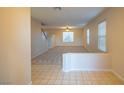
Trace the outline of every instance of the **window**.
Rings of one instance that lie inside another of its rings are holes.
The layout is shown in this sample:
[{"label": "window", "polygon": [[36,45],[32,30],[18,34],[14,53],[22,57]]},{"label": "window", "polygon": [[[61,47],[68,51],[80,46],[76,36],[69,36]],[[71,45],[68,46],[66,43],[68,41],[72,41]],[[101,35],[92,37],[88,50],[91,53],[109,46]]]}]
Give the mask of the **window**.
[{"label": "window", "polygon": [[87,34],[86,32],[87,36],[87,45],[91,44],[90,43],[90,31],[91,30],[87,29]]},{"label": "window", "polygon": [[102,51],[106,52],[106,21],[104,21],[98,24],[98,48]]},{"label": "window", "polygon": [[73,32],[63,32],[63,42],[73,42]]}]

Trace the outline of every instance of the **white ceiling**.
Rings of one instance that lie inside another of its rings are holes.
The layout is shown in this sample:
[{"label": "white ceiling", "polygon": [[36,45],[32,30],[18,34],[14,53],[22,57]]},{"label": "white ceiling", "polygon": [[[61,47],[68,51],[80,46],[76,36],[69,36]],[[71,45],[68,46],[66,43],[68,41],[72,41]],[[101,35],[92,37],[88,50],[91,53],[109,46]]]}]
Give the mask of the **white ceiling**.
[{"label": "white ceiling", "polygon": [[60,27],[59,28],[67,26],[67,25],[71,27],[83,27],[86,23],[87,25],[87,22],[91,20],[105,10],[107,8],[99,7],[88,7],[90,8],[86,7],[62,7],[62,10],[61,11],[57,10],[56,10],[52,7],[36,7],[38,8],[33,7],[31,10],[32,14],[31,12],[32,17],[41,22],[45,23],[48,28],[56,28]]}]

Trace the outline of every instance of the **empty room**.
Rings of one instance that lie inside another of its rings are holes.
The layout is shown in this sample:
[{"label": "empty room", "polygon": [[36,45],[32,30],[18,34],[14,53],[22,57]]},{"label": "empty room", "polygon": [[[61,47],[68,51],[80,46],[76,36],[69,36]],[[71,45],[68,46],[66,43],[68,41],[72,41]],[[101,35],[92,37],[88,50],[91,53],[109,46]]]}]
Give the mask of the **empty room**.
[{"label": "empty room", "polygon": [[50,85],[57,84],[62,84],[67,85],[74,84],[104,84],[102,85],[111,84],[123,84],[122,78],[124,77],[123,64],[123,59],[122,55],[123,55],[122,49],[123,50],[124,43],[121,41],[123,37],[122,35],[124,27],[123,25],[124,15],[124,8],[112,8],[96,7],[86,8],[82,7],[78,8],[71,7],[67,8],[63,7],[45,8],[36,8],[31,8],[31,31],[32,39],[31,37],[32,45],[31,43],[32,63],[32,84],[46,84]]},{"label": "empty room", "polygon": [[4,8],[0,7],[0,25],[1,23],[0,32],[0,85],[26,85],[30,84],[35,85],[124,85],[124,41],[123,43],[124,37],[124,8],[110,7],[36,7],[26,8],[22,7]]}]

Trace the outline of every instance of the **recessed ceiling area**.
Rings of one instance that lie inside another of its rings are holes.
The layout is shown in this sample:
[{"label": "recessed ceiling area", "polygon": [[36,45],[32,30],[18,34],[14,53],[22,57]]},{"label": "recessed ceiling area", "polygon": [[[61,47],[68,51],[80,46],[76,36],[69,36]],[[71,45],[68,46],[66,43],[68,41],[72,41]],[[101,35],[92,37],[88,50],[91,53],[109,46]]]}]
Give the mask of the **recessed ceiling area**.
[{"label": "recessed ceiling area", "polygon": [[61,7],[61,9],[57,8],[59,9],[51,7],[34,7],[32,8],[31,9],[31,14],[32,18],[33,18],[39,21],[44,23],[49,28],[61,28],[66,26],[75,27],[83,27],[86,23],[87,25],[87,22],[91,20],[105,10],[107,8],[101,7]]}]

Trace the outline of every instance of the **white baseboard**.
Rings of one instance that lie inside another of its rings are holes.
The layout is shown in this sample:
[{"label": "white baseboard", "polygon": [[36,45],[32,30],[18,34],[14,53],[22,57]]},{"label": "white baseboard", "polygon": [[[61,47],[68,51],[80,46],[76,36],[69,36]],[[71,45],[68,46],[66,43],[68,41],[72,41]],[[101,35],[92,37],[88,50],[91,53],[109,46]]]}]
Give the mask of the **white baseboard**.
[{"label": "white baseboard", "polygon": [[117,76],[117,77],[123,81],[124,81],[124,78],[121,76],[116,72],[112,70],[111,72]]},{"label": "white baseboard", "polygon": [[32,81],[31,80],[28,84],[28,85],[32,85]]}]

